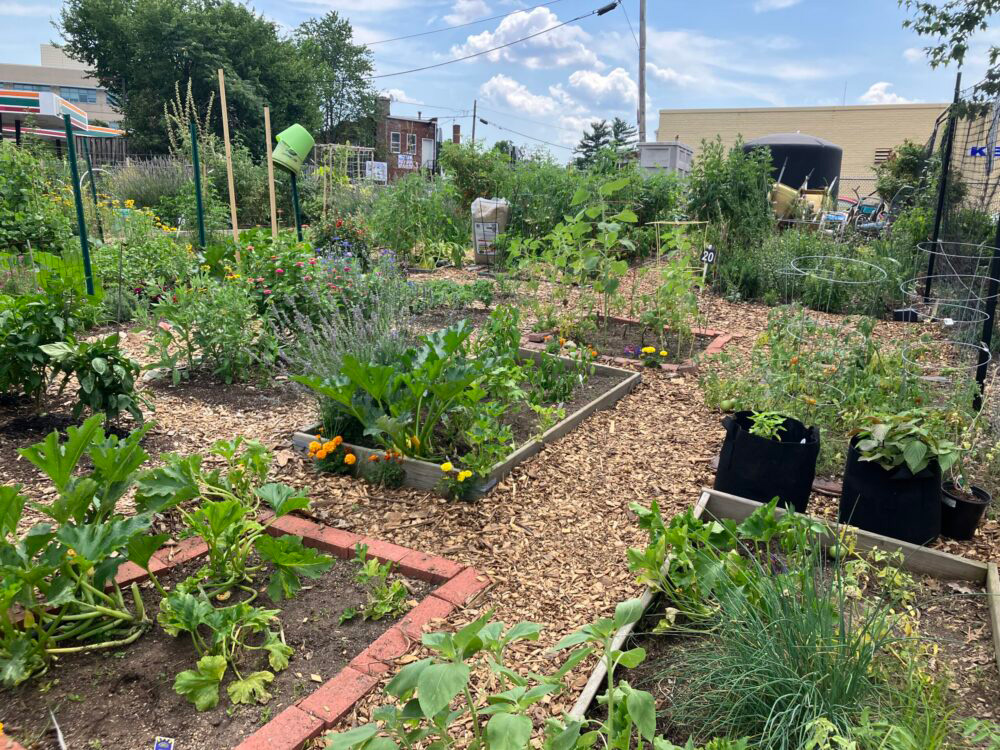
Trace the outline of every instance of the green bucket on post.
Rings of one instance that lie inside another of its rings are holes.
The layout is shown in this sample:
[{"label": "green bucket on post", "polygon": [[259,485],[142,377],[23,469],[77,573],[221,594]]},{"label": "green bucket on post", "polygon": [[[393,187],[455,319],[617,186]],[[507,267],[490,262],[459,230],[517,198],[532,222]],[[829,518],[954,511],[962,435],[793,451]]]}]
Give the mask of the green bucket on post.
[{"label": "green bucket on post", "polygon": [[303,164],[314,144],[314,139],[304,127],[298,124],[294,124],[275,136],[278,144],[273,153],[272,158],[273,162],[295,176],[299,173]]}]

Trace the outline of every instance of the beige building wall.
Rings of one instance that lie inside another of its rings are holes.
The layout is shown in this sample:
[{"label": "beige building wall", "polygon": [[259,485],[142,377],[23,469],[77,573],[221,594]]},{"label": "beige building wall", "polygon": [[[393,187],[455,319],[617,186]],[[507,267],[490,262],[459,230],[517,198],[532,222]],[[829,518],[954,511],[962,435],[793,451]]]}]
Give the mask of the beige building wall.
[{"label": "beige building wall", "polygon": [[660,109],[657,141],[679,140],[691,146],[697,156],[703,139],[712,140],[718,134],[726,145],[732,145],[740,135],[746,140],[777,133],[798,132],[823,138],[841,147],[844,151],[841,172],[842,187],[838,192],[850,196],[850,188],[857,186],[863,194],[874,189],[874,165],[885,153],[907,139],[923,144],[931,137],[936,119],[949,107],[945,103],[927,104],[910,104],[771,108],[696,109]]},{"label": "beige building wall", "polygon": [[[0,64],[0,89],[29,87],[28,90],[40,90],[53,92],[85,111],[91,121],[98,119],[109,123],[114,127],[121,121],[121,116],[108,101],[107,92],[97,86],[97,82],[88,76],[85,66],[65,56],[62,50],[51,45],[42,44],[40,52],[41,65]],[[89,92],[93,92],[94,102],[79,100],[91,97]]]}]

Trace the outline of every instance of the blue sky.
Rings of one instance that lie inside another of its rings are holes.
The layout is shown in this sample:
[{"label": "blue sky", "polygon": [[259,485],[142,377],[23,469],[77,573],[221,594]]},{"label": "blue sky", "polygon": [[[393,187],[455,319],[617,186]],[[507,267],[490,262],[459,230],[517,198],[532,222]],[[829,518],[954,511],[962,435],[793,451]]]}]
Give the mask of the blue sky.
[{"label": "blue sky", "polygon": [[[954,83],[954,69],[930,70],[920,49],[927,43],[901,27],[907,13],[893,0],[669,0],[648,0],[647,114],[650,139],[654,136],[659,108],[860,104],[949,100]],[[412,74],[379,78],[376,84],[394,96],[393,113],[439,116],[447,133],[456,120],[468,134],[473,99],[478,99],[481,117],[494,124],[477,126],[477,136],[491,141],[506,137],[524,145],[548,140],[552,154],[564,159],[583,129],[593,118],[635,118],[637,47],[631,28],[638,32],[638,0],[624,0],[623,7],[603,16],[590,16],[520,44],[461,63]],[[358,40],[368,43],[507,13],[514,15],[458,29],[373,46],[378,74],[391,73],[480,51],[546,29],[600,7],[609,0],[560,0],[526,11],[541,0],[256,0],[250,4],[283,27],[291,28],[306,19],[334,9],[351,19]],[[50,23],[60,5],[54,0],[0,0],[0,62],[38,64],[38,44],[59,39]],[[987,45],[1000,37],[992,28],[977,38],[963,74],[970,84],[983,74]]]}]

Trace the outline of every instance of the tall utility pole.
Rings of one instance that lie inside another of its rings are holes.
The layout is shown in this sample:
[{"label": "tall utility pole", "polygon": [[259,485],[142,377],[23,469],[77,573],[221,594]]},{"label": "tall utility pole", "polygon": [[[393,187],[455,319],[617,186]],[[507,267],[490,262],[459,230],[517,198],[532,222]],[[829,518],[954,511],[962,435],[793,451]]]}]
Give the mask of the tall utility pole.
[{"label": "tall utility pole", "polygon": [[646,142],[646,122],[645,101],[646,79],[646,0],[640,0],[639,19],[639,55],[638,78],[638,140],[640,144]]},{"label": "tall utility pole", "polygon": [[472,125],[471,137],[473,146],[475,145],[475,136],[477,117],[477,100],[474,100],[472,119],[473,120]]}]

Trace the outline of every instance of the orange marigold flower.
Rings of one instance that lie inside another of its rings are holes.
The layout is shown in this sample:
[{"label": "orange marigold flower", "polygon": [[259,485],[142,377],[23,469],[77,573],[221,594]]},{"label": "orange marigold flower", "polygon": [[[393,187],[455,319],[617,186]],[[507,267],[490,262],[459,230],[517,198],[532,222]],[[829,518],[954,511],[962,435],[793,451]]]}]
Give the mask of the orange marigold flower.
[{"label": "orange marigold flower", "polygon": [[325,450],[321,448],[320,450],[316,452],[316,457],[321,460],[326,458],[328,454],[329,453]]},{"label": "orange marigold flower", "polygon": [[379,459],[378,455],[374,454],[370,454],[368,457],[368,461],[371,462],[377,462]]},{"label": "orange marigold flower", "polygon": [[338,445],[332,440],[324,443],[322,448],[329,453],[334,451]]},{"label": "orange marigold flower", "polygon": [[322,446],[318,441],[311,441],[308,446],[310,452],[316,452],[320,450]]},{"label": "orange marigold flower", "polygon": [[356,456],[352,453],[347,453],[344,457],[344,463],[348,465],[353,465],[356,461]]},{"label": "orange marigold flower", "polygon": [[334,445],[334,447],[338,447],[343,443],[343,439],[342,437],[338,435],[338,436],[334,437],[332,441]]}]

